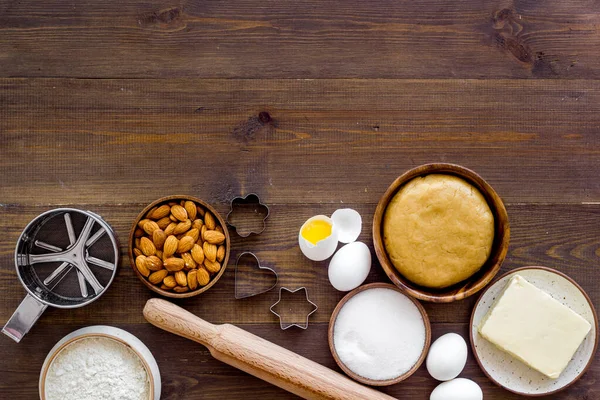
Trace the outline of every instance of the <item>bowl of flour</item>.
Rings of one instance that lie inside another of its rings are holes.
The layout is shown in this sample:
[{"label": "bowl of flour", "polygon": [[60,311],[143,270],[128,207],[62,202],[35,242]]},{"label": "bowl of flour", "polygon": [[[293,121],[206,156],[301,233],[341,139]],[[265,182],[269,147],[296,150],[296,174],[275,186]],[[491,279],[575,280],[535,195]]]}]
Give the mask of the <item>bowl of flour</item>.
[{"label": "bowl of flour", "polygon": [[57,343],[48,354],[41,370],[39,388],[41,400],[94,400],[98,399],[113,400],[160,400],[161,379],[157,363],[147,347],[136,337],[121,329],[108,326],[92,326],[77,330],[66,336]]}]

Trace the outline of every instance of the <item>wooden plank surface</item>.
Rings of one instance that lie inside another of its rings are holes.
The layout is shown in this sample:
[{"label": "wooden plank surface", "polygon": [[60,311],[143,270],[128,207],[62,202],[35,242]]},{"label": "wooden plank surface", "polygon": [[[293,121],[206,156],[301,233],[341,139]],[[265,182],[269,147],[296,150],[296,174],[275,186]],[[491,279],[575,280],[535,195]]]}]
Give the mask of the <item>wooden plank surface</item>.
[{"label": "wooden plank surface", "polygon": [[[327,262],[310,262],[301,255],[296,243],[297,232],[304,219],[343,207],[357,208],[365,220],[361,237],[372,249],[370,223],[379,197],[398,174],[426,162],[454,162],[478,171],[505,200],[511,224],[511,245],[501,272],[525,265],[547,265],[569,274],[587,291],[597,309],[600,305],[600,181],[598,175],[600,164],[600,4],[593,0],[558,2],[487,0],[356,1],[180,1],[0,0],[0,232],[0,323],[4,325],[25,294],[14,272],[14,244],[26,223],[45,210],[64,205],[87,209],[102,215],[121,238],[121,262],[115,282],[102,298],[80,310],[48,310],[20,344],[0,337],[0,399],[36,399],[39,370],[48,351],[64,335],[83,326],[106,324],[128,329],[147,344],[157,359],[163,377],[163,399],[291,399],[296,397],[213,359],[205,348],[159,330],[145,322],[140,311],[152,294],[135,278],[126,255],[126,237],[134,217],[150,201],[169,194],[192,194],[210,202],[225,215],[232,197],[256,191],[272,210],[263,235],[244,239],[233,235],[232,261],[241,251],[253,250],[264,264],[277,270],[283,287],[305,286],[319,307],[307,331],[281,329],[268,307],[276,301],[276,291],[245,300],[234,300],[233,264],[214,287],[202,296],[177,303],[213,323],[232,323],[338,371],[325,339],[330,314],[343,294],[332,289],[327,278]],[[467,336],[469,318],[477,296],[449,304],[424,304],[432,322],[434,338],[451,331]],[[600,399],[600,354],[596,354],[594,364],[578,383],[551,399],[563,400]],[[382,390],[399,399],[427,400],[436,384],[421,367],[411,379]],[[485,400],[515,400],[520,398],[491,384],[470,355],[464,374],[482,386]],[[375,258],[367,282],[388,281]]]}]

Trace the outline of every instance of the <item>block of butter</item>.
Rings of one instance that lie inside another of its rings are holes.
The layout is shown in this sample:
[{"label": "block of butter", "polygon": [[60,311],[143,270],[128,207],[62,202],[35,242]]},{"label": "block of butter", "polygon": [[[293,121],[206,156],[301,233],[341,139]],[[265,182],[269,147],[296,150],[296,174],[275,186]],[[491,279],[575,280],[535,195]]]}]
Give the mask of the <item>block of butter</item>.
[{"label": "block of butter", "polygon": [[554,299],[550,295],[535,286],[516,273],[510,280],[503,292],[479,325],[478,331],[487,340],[532,368],[553,379],[559,377],[592,327],[589,322],[566,306]]}]

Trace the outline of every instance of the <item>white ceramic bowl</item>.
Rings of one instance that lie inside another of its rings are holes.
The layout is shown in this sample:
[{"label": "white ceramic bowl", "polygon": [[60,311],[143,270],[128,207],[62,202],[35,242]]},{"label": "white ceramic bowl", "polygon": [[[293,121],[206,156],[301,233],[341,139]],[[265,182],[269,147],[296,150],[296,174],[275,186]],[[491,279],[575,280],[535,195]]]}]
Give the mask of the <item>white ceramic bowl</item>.
[{"label": "white ceramic bowl", "polygon": [[115,340],[127,346],[139,357],[147,372],[150,382],[150,395],[148,400],[159,400],[161,395],[161,381],[160,372],[155,359],[145,344],[132,334],[119,328],[101,325],[97,325],[79,329],[63,337],[49,352],[43,364],[40,375],[39,386],[40,400],[46,399],[45,392],[45,379],[51,363],[60,352],[70,344],[83,338],[103,337]]}]

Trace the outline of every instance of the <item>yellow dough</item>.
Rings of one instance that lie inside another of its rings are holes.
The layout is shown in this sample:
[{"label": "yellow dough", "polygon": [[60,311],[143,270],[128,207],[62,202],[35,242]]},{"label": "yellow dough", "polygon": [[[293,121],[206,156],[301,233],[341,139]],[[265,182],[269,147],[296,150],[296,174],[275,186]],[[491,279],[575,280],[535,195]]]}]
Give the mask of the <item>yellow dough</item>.
[{"label": "yellow dough", "polygon": [[494,217],[483,195],[474,187],[462,179],[452,175],[432,174],[415,178],[403,186],[390,201],[383,218],[383,234],[384,244],[391,261],[398,271],[407,279],[419,285],[434,288],[442,288],[450,286],[466,279],[478,271],[486,261],[490,254],[494,237]]}]

